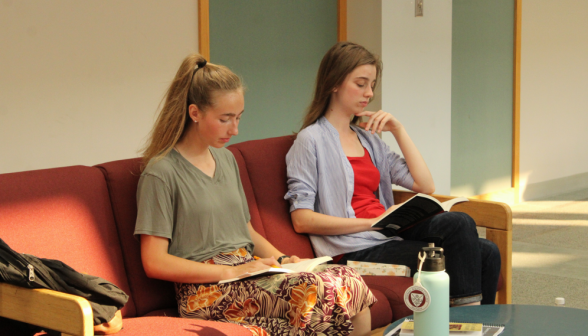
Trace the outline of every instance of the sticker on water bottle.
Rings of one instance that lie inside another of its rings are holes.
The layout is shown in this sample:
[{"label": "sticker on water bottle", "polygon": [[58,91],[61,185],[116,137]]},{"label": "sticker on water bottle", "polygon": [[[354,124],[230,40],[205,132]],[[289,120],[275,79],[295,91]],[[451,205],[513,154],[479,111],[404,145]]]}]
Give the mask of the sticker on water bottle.
[{"label": "sticker on water bottle", "polygon": [[423,264],[427,254],[421,254],[420,251],[418,257],[420,262],[419,264],[417,276],[416,276],[414,285],[410,287],[405,291],[404,298],[405,303],[407,307],[411,310],[415,312],[423,312],[429,307],[431,299],[430,295],[427,289],[423,287],[420,281],[420,277]]},{"label": "sticker on water bottle", "polygon": [[423,312],[429,307],[431,298],[429,293],[426,288],[419,285],[415,285],[410,287],[405,291],[404,298],[405,303],[407,307],[411,310],[415,312]]}]

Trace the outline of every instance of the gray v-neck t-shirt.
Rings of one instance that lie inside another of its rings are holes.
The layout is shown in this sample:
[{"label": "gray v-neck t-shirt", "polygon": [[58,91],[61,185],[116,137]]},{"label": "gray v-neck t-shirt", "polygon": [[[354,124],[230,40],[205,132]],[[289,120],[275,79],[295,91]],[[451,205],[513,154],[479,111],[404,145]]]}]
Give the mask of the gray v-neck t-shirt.
[{"label": "gray v-neck t-shirt", "polygon": [[218,149],[209,147],[216,164],[213,177],[208,176],[192,164],[174,149],[169,154],[155,163],[150,162],[140,177],[137,192],[138,213],[134,235],[144,234],[168,238],[170,241],[168,254],[195,261],[203,261],[223,252],[231,252],[243,246],[252,254],[253,244],[247,224],[251,220],[236,161],[231,152],[224,148]]}]

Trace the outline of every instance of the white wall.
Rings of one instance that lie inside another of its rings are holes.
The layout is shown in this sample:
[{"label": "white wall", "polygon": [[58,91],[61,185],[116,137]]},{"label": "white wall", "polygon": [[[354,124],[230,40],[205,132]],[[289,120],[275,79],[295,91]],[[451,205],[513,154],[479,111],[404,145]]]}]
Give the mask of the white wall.
[{"label": "white wall", "polygon": [[[585,20],[588,15],[588,1],[582,0],[534,0],[523,2],[522,23],[521,70],[520,170],[522,199],[534,198],[528,192],[527,187],[545,182],[588,172],[588,25]],[[585,183],[574,183],[577,188],[588,188],[588,175],[582,179]]]},{"label": "white wall", "polygon": [[[347,0],[347,40],[357,43],[363,46],[380,57],[382,53],[382,0]],[[366,108],[366,110],[375,111],[382,109],[382,86],[380,82],[375,91],[374,98]]]},{"label": "white wall", "polygon": [[[450,194],[451,158],[451,62],[452,34],[452,0],[424,1],[424,17],[415,17],[414,0],[382,1],[382,57],[384,65],[384,72],[382,86],[382,106],[384,110],[393,114],[401,121],[423,156],[431,171],[436,185],[436,193]],[[394,150],[399,149],[391,133],[385,132],[382,137]]]},{"label": "white wall", "polygon": [[136,157],[153,123],[158,105],[183,58],[189,53],[197,50],[197,1],[174,0],[170,1],[144,0],[122,1],[111,0],[91,1],[58,0],[46,1],[18,1],[6,0],[0,3],[0,114],[0,173],[82,164],[92,165],[112,160]]}]

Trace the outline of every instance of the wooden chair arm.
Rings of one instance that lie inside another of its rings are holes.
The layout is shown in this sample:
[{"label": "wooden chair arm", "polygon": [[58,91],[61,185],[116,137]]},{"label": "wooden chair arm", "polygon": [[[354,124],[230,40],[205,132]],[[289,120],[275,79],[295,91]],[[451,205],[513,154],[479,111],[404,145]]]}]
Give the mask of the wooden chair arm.
[{"label": "wooden chair arm", "polygon": [[[471,216],[475,221],[477,226],[508,231],[512,231],[512,212],[509,206],[504,203],[469,198],[469,201],[456,204],[451,208],[451,211],[464,212]],[[396,204],[404,202],[415,195],[417,193],[399,190],[394,190],[394,200]],[[454,196],[439,195],[433,194],[432,196],[442,202],[455,198]]]},{"label": "wooden chair arm", "polygon": [[92,309],[88,301],[81,297],[47,289],[30,289],[16,286],[5,283],[0,283],[0,316],[61,332],[67,335],[84,336],[90,336],[94,335],[93,324],[93,314]]},{"label": "wooden chair arm", "polygon": [[[496,244],[501,254],[501,273],[503,280],[503,287],[498,291],[496,301],[500,304],[508,304],[512,303],[512,212],[509,206],[503,203],[484,200],[472,199],[470,198],[468,202],[459,203],[453,206],[450,211],[465,212],[472,217],[478,226],[486,228],[486,238]],[[394,190],[394,200],[396,204],[404,202],[416,194],[413,192],[398,190]],[[456,197],[441,195],[431,195],[442,202]]]}]

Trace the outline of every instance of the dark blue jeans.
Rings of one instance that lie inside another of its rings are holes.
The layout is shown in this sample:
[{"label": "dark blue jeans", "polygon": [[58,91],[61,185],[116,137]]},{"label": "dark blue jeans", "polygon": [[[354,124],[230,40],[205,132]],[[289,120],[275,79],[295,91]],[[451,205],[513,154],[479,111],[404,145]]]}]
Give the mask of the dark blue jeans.
[{"label": "dark blue jeans", "polygon": [[338,264],[346,264],[347,260],[406,265],[410,268],[413,275],[418,271],[418,252],[430,242],[434,242],[435,246],[444,248],[446,271],[450,278],[450,296],[452,305],[458,305],[481,301],[482,304],[494,304],[501,264],[500,253],[496,245],[488,240],[479,238],[474,220],[468,214],[457,212],[447,212],[432,217],[399,234],[405,240],[401,241],[388,241],[384,243],[364,250],[348,253],[339,260]]}]

